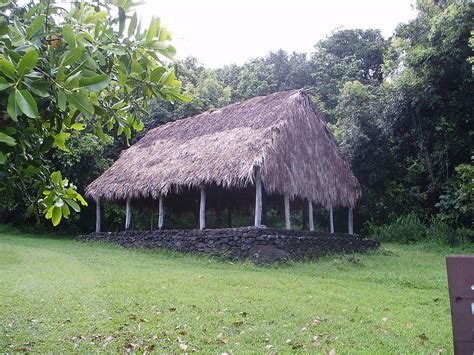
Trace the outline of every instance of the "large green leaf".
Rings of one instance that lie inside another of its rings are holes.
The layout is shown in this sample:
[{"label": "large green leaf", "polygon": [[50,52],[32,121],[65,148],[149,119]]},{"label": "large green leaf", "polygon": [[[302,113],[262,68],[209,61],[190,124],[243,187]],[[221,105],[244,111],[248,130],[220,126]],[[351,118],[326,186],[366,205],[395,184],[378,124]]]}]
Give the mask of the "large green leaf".
[{"label": "large green leaf", "polygon": [[4,90],[10,87],[11,85],[12,84],[8,82],[5,78],[1,77],[0,78],[0,91]]},{"label": "large green leaf", "polygon": [[65,82],[66,88],[73,89],[79,87],[79,81],[83,74],[83,72],[79,70],[75,74],[68,76]]},{"label": "large green leaf", "polygon": [[74,200],[67,198],[65,200],[68,205],[72,207],[74,211],[79,212],[80,212],[81,208],[80,208],[79,204],[77,204]]},{"label": "large green leaf", "polygon": [[167,45],[166,49],[160,49],[157,51],[166,57],[171,60],[173,60],[175,55],[176,55],[176,50],[173,46],[169,45]]},{"label": "large green leaf", "polygon": [[83,48],[81,47],[75,47],[65,52],[60,62],[62,66],[67,66],[76,62],[82,57],[83,52]]},{"label": "large green leaf", "polygon": [[63,90],[59,90],[58,93],[58,106],[61,111],[65,111],[66,105],[66,95]]},{"label": "large green leaf", "polygon": [[141,76],[143,72],[143,68],[138,61],[132,60],[131,63],[131,68],[132,72],[138,74],[140,76]]},{"label": "large green leaf", "polygon": [[2,152],[0,150],[0,165],[4,165],[5,164],[7,159],[6,155]]},{"label": "large green leaf", "polygon": [[43,81],[33,81],[28,84],[29,87],[32,93],[38,96],[45,98],[50,96],[49,90],[51,86],[51,82]]},{"label": "large green leaf", "polygon": [[15,93],[15,99],[16,103],[22,112],[27,116],[31,118],[35,118],[38,117],[39,113],[38,112],[38,108],[35,100],[29,92],[25,90],[17,90],[16,88]]},{"label": "large green leaf", "polygon": [[191,102],[192,100],[192,98],[188,97],[178,93],[174,93],[174,92],[170,94],[170,95],[183,102]]},{"label": "large green leaf", "polygon": [[155,68],[150,74],[150,81],[154,82],[158,82],[162,76],[166,71],[166,68],[162,67],[157,67],[159,68]]},{"label": "large green leaf", "polygon": [[163,42],[171,38],[171,32],[166,29],[165,27],[161,27],[161,28],[159,32],[159,37],[158,41],[161,42]]},{"label": "large green leaf", "polygon": [[0,36],[1,36],[8,33],[9,29],[8,28],[8,22],[4,19],[0,19]]},{"label": "large green leaf", "polygon": [[70,150],[66,147],[65,143],[66,139],[72,134],[66,132],[62,132],[53,136],[54,138],[55,143],[59,149],[60,149],[67,152]]},{"label": "large green leaf", "polygon": [[125,28],[126,16],[124,9],[121,7],[120,6],[118,10],[119,20],[119,35],[122,35]]},{"label": "large green leaf", "polygon": [[5,75],[13,79],[15,78],[15,68],[11,62],[5,59],[0,59],[0,68]]},{"label": "large green leaf", "polygon": [[0,142],[2,142],[8,145],[9,146],[15,146],[16,144],[16,140],[12,137],[9,136],[4,133],[0,132]]},{"label": "large green leaf", "polygon": [[137,16],[136,12],[135,12],[130,21],[128,28],[128,36],[130,37],[134,34],[137,24]]},{"label": "large green leaf", "polygon": [[86,124],[80,122],[76,122],[70,126],[70,128],[77,131],[81,131],[85,129],[86,128]]},{"label": "large green leaf", "polygon": [[12,120],[17,121],[17,116],[21,115],[21,111],[16,102],[16,91],[13,91],[9,94],[7,106],[7,111],[10,116]]},{"label": "large green leaf", "polygon": [[75,196],[80,203],[85,206],[88,206],[88,204],[85,200],[80,193],[76,193],[76,196]]},{"label": "large green leaf", "polygon": [[60,222],[62,217],[62,211],[60,207],[54,206],[52,210],[52,220],[53,226],[57,226]]},{"label": "large green leaf", "polygon": [[62,182],[62,175],[60,171],[54,171],[50,176],[51,181],[56,182],[54,183],[61,184]]},{"label": "large green leaf", "polygon": [[64,218],[68,218],[70,215],[70,210],[67,204],[68,203],[64,204],[61,207],[63,214]]},{"label": "large green leaf", "polygon": [[160,28],[160,23],[161,25],[160,19],[158,18],[153,17],[150,24],[149,28],[146,35],[146,43],[148,43],[152,42],[154,38],[158,35],[158,32]]},{"label": "large green leaf", "polygon": [[39,55],[36,50],[32,49],[29,49],[24,55],[20,61],[18,65],[18,75],[21,77],[26,74],[30,72],[36,65],[37,64],[39,59]]},{"label": "large green leaf", "polygon": [[97,75],[93,77],[82,78],[79,82],[79,87],[82,87],[90,90],[96,92],[98,92],[108,86],[110,82],[110,78],[109,75],[103,74],[101,75]]},{"label": "large green leaf", "polygon": [[26,33],[28,38],[32,38],[40,29],[44,24],[46,18],[45,15],[41,14],[31,22],[30,26],[26,29]]},{"label": "large green leaf", "polygon": [[72,48],[76,47],[76,42],[74,33],[70,24],[67,24],[63,26],[62,31],[63,38],[66,40],[70,48]]},{"label": "large green leaf", "polygon": [[90,117],[94,114],[94,109],[92,104],[89,99],[87,94],[83,91],[79,91],[81,92],[77,92],[70,94],[66,94],[68,102],[73,106],[82,112],[85,116]]},{"label": "large green leaf", "polygon": [[143,130],[144,126],[144,124],[141,120],[137,120],[135,119],[133,123],[133,127],[135,130],[135,131],[139,132]]}]

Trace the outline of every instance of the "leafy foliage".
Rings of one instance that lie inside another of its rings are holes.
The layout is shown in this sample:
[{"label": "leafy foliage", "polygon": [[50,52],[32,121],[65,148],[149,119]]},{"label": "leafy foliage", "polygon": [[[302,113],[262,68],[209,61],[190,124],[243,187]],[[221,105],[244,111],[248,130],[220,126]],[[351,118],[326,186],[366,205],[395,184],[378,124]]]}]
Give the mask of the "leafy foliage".
[{"label": "leafy foliage", "polygon": [[60,172],[56,171],[51,174],[50,185],[47,186],[43,192],[44,198],[39,200],[42,209],[46,211],[45,215],[46,219],[51,219],[53,225],[56,226],[60,223],[62,217],[69,218],[70,212],[70,207],[76,212],[80,212],[80,205],[75,201],[79,201],[82,205],[87,206],[87,202],[82,197],[76,190],[74,185],[67,180],[69,179],[63,179]]},{"label": "leafy foliage", "polygon": [[406,244],[414,243],[427,242],[437,243],[441,245],[458,246],[469,246],[471,235],[470,230],[461,228],[454,230],[445,223],[434,218],[428,223],[423,222],[413,213],[398,217],[395,221],[384,225],[378,225],[371,222],[367,222],[367,229],[368,233],[377,239],[384,242],[394,242]]},{"label": "leafy foliage", "polygon": [[[76,132],[85,131],[106,140],[105,132],[130,139],[133,131],[139,131],[144,127],[140,117],[146,114],[147,100],[158,95],[168,101],[189,100],[179,93],[180,82],[176,79],[173,68],[167,64],[167,59],[173,57],[175,50],[169,43],[172,34],[155,17],[147,30],[142,30],[136,14],[130,12],[136,4],[129,0],[111,0],[103,2],[74,2],[68,7],[63,3],[52,1],[30,2],[23,6],[11,1],[3,2],[0,17],[0,102],[3,109],[0,125],[0,189],[10,194],[19,189],[29,202],[29,211],[37,213],[36,202],[42,194],[49,193],[39,204],[40,210],[57,225],[62,216],[68,217],[67,203],[59,206],[58,197],[64,195],[62,178],[58,172],[50,173],[50,159],[52,152],[59,150],[68,151],[67,139]],[[82,202],[81,194],[68,192],[68,198],[77,205],[76,201]],[[66,184],[70,190],[74,190],[74,185]]]},{"label": "leafy foliage", "polygon": [[442,220],[452,225],[472,225],[473,222],[472,217],[474,214],[474,166],[471,164],[460,164],[455,169],[456,173],[454,177],[447,182],[443,193],[440,197],[440,201],[435,205],[439,210],[438,217]]}]

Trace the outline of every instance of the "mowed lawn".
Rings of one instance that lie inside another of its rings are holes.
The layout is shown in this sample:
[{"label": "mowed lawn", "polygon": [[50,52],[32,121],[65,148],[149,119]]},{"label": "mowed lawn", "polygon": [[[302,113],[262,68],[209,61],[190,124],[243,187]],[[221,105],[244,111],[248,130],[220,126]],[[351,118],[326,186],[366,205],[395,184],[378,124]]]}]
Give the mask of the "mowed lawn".
[{"label": "mowed lawn", "polygon": [[24,351],[43,352],[138,351],[240,353],[247,352],[327,352],[334,349],[337,353],[369,352],[452,353],[451,324],[444,256],[454,250],[416,246],[385,245],[385,251],[355,256],[331,256],[312,262],[300,262],[270,267],[261,267],[241,262],[233,263],[204,256],[187,255],[163,251],[131,250],[103,243],[83,243],[64,237],[3,234],[0,239],[0,352]]}]

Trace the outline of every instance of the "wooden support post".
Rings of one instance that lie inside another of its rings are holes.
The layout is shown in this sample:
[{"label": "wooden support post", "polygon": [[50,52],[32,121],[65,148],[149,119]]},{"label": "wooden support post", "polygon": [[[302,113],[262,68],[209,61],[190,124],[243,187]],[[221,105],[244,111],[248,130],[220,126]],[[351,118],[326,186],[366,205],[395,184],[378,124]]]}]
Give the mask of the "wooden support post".
[{"label": "wooden support post", "polygon": [[314,231],[314,227],[313,210],[313,206],[311,201],[309,199],[308,201],[308,221],[309,229],[310,231]]},{"label": "wooden support post", "polygon": [[260,173],[260,169],[258,168],[256,169],[255,180],[256,195],[255,202],[255,217],[254,224],[257,228],[261,226],[262,212],[262,187]]},{"label": "wooden support post", "polygon": [[101,231],[101,211],[100,200],[98,199],[95,200],[96,204],[96,226],[95,231],[96,233],[100,233]]},{"label": "wooden support post", "polygon": [[201,186],[200,191],[200,203],[199,222],[199,229],[203,230],[204,229],[206,228],[205,219],[206,198],[206,191],[204,186]]},{"label": "wooden support post", "polygon": [[329,209],[330,225],[330,233],[334,233],[334,225],[333,214],[333,210],[332,205]]},{"label": "wooden support post", "polygon": [[351,207],[349,207],[348,212],[348,232],[349,234],[353,234],[353,208]]},{"label": "wooden support post", "polygon": [[163,229],[164,221],[164,199],[162,195],[160,195],[159,198],[159,205],[158,224],[158,228],[159,230]]},{"label": "wooden support post", "polygon": [[302,230],[307,230],[309,229],[308,222],[308,207],[304,200],[302,202],[302,206],[301,210],[302,214]]},{"label": "wooden support post", "polygon": [[284,202],[285,220],[285,228],[289,230],[290,228],[291,230],[290,212],[290,207],[289,198],[288,194],[285,194],[284,198]]},{"label": "wooden support post", "polygon": [[129,198],[127,198],[126,203],[126,215],[125,226],[125,230],[129,230],[131,226],[132,213],[131,208],[131,199]]}]

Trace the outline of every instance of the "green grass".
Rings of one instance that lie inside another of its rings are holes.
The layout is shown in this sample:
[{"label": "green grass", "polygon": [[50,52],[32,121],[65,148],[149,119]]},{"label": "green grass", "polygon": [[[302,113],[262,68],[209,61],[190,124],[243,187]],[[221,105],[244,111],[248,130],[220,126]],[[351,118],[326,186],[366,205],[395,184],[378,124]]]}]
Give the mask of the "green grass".
[{"label": "green grass", "polygon": [[332,256],[313,262],[300,262],[271,267],[258,267],[250,264],[221,261],[204,256],[186,255],[163,251],[130,250],[102,243],[81,243],[65,237],[22,235],[4,231],[0,236],[0,352],[20,350],[66,352],[149,350],[173,352],[198,350],[202,352],[283,352],[298,351],[323,352],[335,349],[338,353],[359,352],[436,352],[441,349],[448,353],[452,351],[450,317],[444,256],[452,250],[422,246],[385,245],[386,250],[356,257]]}]

